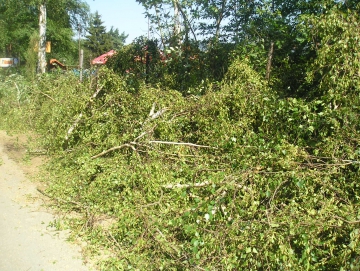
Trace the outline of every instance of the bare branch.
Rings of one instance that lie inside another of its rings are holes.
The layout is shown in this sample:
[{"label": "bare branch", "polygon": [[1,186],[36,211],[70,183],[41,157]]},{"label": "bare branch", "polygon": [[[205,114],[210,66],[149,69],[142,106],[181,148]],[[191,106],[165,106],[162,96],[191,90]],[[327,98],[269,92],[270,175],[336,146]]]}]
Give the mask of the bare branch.
[{"label": "bare branch", "polygon": [[168,111],[168,108],[159,109],[159,111],[155,112],[156,103],[154,102],[150,111],[147,119],[144,121],[143,126],[148,123],[148,122],[157,118],[161,116],[167,111]]},{"label": "bare branch", "polygon": [[165,113],[165,112],[169,110],[166,108],[162,108],[164,109],[161,109],[157,112],[151,116],[151,119],[155,119],[159,117]]},{"label": "bare branch", "polygon": [[101,153],[91,157],[91,159],[95,159],[104,155],[108,153],[116,150],[121,149],[125,147],[128,147],[134,150],[135,151],[136,151],[135,147],[129,144],[124,144],[120,146],[113,147],[105,151],[104,151]]},{"label": "bare branch", "polygon": [[68,141],[69,137],[75,129],[79,123],[83,115],[84,114],[80,113],[74,122],[68,130],[65,136],[65,140]]},{"label": "bare branch", "polygon": [[334,217],[339,219],[349,224],[359,224],[360,222],[360,220],[353,221],[349,221],[343,218],[338,216],[334,216]]},{"label": "bare branch", "polygon": [[163,144],[172,145],[180,145],[193,147],[204,148],[210,148],[217,149],[214,147],[204,145],[200,145],[192,143],[178,142],[159,141],[149,141],[149,143]]},{"label": "bare branch", "polygon": [[150,117],[152,117],[154,115],[156,103],[154,102],[150,111],[149,116]]},{"label": "bare branch", "polygon": [[179,254],[180,254],[179,248],[178,250],[172,243],[168,241],[165,235],[157,228],[156,229],[156,230],[159,234],[166,242],[173,250]]},{"label": "bare branch", "polygon": [[[80,113],[72,125],[67,132],[65,136],[65,140],[68,141],[69,138],[72,133],[75,129],[79,123],[83,116],[83,113]],[[90,100],[87,104],[86,107],[88,107],[91,103],[92,99],[95,99],[99,93],[102,89],[102,87],[98,87],[100,88],[97,88],[95,93],[91,96]]]},{"label": "bare branch", "polygon": [[39,92],[39,93],[45,96],[50,99],[54,102],[57,103],[51,96],[47,94],[40,91]]},{"label": "bare branch", "polygon": [[277,193],[281,186],[288,182],[288,180],[284,180],[286,181],[281,182],[276,188],[269,202],[269,206],[271,203],[274,199]]},{"label": "bare branch", "polygon": [[180,188],[188,188],[192,187],[196,188],[203,187],[213,184],[208,181],[203,181],[205,182],[190,184],[173,184],[163,185],[162,187],[169,189]]},{"label": "bare branch", "polygon": [[[179,184],[172,184],[164,185],[161,187],[168,189],[173,189],[180,188],[178,189],[189,188],[198,188],[205,187],[211,185],[213,185],[213,183],[209,181],[205,181],[200,183],[187,184],[183,184],[177,183]],[[236,187],[248,191],[251,190],[247,187],[240,184],[230,183],[228,183]],[[226,184],[223,182],[220,183],[216,185],[221,185],[219,186]]]},{"label": "bare branch", "polygon": [[133,143],[134,143],[139,139],[146,135],[147,133],[148,132],[144,132],[142,133],[137,137],[135,138]]}]

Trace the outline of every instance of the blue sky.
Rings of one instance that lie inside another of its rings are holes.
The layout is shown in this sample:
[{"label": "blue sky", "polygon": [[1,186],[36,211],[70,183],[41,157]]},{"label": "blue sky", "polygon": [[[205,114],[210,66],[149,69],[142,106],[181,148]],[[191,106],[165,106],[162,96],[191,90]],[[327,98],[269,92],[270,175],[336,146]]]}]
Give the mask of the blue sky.
[{"label": "blue sky", "polygon": [[98,12],[101,16],[102,20],[108,31],[113,26],[114,28],[118,28],[120,33],[124,32],[129,35],[125,43],[130,43],[137,37],[143,35],[147,35],[148,24],[144,14],[145,10],[143,7],[134,0],[86,0],[90,7],[92,13]]}]

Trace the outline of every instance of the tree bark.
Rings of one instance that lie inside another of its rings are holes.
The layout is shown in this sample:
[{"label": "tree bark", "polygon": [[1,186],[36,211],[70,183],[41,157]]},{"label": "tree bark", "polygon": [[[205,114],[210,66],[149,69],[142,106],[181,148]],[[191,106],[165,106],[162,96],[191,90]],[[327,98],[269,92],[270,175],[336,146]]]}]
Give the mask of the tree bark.
[{"label": "tree bark", "polygon": [[[186,27],[190,29],[193,35],[195,42],[197,42],[197,38],[194,30],[191,25],[191,23],[187,16],[183,10],[179,3],[178,4],[178,8],[184,20]],[[186,30],[187,32],[188,32],[188,30]],[[187,34],[189,33],[187,33],[185,33]]]},{"label": "tree bark", "polygon": [[173,0],[174,10],[174,35],[176,39],[177,43],[177,45],[181,45],[181,41],[180,36],[181,31],[180,16],[178,2],[177,0]]},{"label": "tree bark", "polygon": [[160,19],[159,19],[160,17],[158,12],[158,8],[157,8],[156,4],[154,5],[156,16],[157,22],[159,29],[160,33],[161,41],[163,48],[165,48],[165,42],[163,33],[161,23],[160,24]]},{"label": "tree bark", "polygon": [[215,36],[217,41],[219,40],[220,34],[220,29],[221,23],[224,17],[225,7],[226,9],[227,0],[223,1],[222,2],[222,6],[220,11],[216,20],[216,32]]},{"label": "tree bark", "polygon": [[266,80],[270,81],[270,76],[272,64],[272,61],[274,49],[274,43],[275,42],[271,41],[269,50],[268,55],[267,65],[266,70]]},{"label": "tree bark", "polygon": [[39,18],[39,37],[38,56],[37,73],[40,74],[45,73],[46,69],[46,16],[46,4],[44,3],[40,5],[39,10],[40,11]]}]

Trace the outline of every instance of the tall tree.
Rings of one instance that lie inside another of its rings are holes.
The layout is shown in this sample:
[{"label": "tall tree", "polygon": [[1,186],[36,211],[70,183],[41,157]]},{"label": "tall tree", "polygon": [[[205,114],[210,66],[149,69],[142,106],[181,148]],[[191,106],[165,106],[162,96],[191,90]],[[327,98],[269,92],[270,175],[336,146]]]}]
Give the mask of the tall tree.
[{"label": "tall tree", "polygon": [[[75,49],[73,43],[74,30],[81,24],[83,28],[87,23],[87,15],[89,12],[89,8],[87,4],[81,0],[48,0],[44,1],[36,0],[0,0],[0,28],[1,32],[0,41],[0,55],[7,56],[19,57],[23,59],[26,58],[30,40],[30,37],[34,37],[34,32],[39,33],[39,19],[40,11],[39,7],[46,4],[46,39],[51,42],[53,48],[48,57],[66,59]],[[33,50],[33,43],[31,49]]]},{"label": "tall tree", "polygon": [[207,1],[197,0],[196,2],[198,17],[203,22],[199,23],[199,29],[203,35],[205,35],[212,39],[219,41],[221,35],[222,25],[224,21],[230,16],[230,11],[231,7],[228,0],[215,0]]},{"label": "tall tree", "polygon": [[45,73],[46,69],[46,22],[47,18],[46,11],[46,3],[44,2],[40,3],[39,10],[39,37],[38,54],[37,74]]},{"label": "tall tree", "polygon": [[62,1],[48,0],[47,7],[48,20],[47,35],[48,39],[51,43],[53,48],[50,54],[47,55],[52,58],[56,58],[66,62],[67,63],[77,64],[79,49],[78,44],[73,42],[75,33],[79,33],[79,29],[81,30],[86,29],[89,19],[89,8],[86,3],[78,0],[64,0]]},{"label": "tall tree", "polygon": [[7,57],[24,56],[23,54],[28,47],[30,36],[35,30],[38,32],[38,8],[34,5],[30,5],[28,1],[12,0],[0,0],[0,29],[1,33],[0,38],[0,56]]},{"label": "tall tree", "polygon": [[180,36],[181,32],[180,13],[180,5],[178,1],[179,0],[173,0],[174,12],[174,35],[176,42],[177,45],[179,45],[181,44],[181,40]]},{"label": "tall tree", "polygon": [[188,9],[191,9],[193,5],[192,2],[195,0],[155,0],[151,1],[145,0],[135,0],[139,3],[142,4],[146,11],[146,15],[155,27],[155,31],[159,33],[162,43],[164,47],[168,46],[169,44],[174,45],[180,45],[184,38],[188,37],[191,30],[194,39],[196,39],[195,31],[191,24],[191,21],[189,17]]},{"label": "tall tree", "polygon": [[106,31],[106,26],[105,28],[104,23],[101,19],[101,15],[96,11],[91,20],[90,19],[90,24],[88,29],[87,30],[88,34],[84,43],[84,46],[90,50],[94,57],[102,54],[112,49],[112,41],[110,36]]},{"label": "tall tree", "polygon": [[121,48],[125,43],[128,36],[128,35],[125,34],[125,32],[123,32],[120,34],[118,29],[113,27],[112,26],[108,33],[110,36],[111,37],[112,49],[116,50]]}]

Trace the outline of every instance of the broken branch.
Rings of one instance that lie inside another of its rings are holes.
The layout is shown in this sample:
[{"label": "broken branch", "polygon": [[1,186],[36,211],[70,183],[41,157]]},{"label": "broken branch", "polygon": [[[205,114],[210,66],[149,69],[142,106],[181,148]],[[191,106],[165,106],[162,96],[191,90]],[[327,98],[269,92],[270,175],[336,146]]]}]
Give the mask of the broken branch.
[{"label": "broken branch", "polygon": [[[74,122],[68,130],[65,136],[65,140],[68,141],[70,136],[73,132],[79,123],[83,116],[83,113],[80,113]],[[98,88],[97,88],[96,92],[92,95],[89,102],[87,103],[86,108],[91,104],[92,99],[96,98],[99,93],[102,89],[102,87]]]},{"label": "broken branch", "polygon": [[207,186],[211,184],[209,181],[203,181],[205,182],[190,184],[173,184],[163,185],[163,187],[168,189],[181,188],[192,188],[192,187],[196,188],[203,187]]},{"label": "broken branch", "polygon": [[149,143],[163,144],[172,145],[180,145],[193,147],[204,148],[212,148],[217,149],[214,147],[204,145],[200,145],[192,143],[178,142],[159,141],[149,141]]},{"label": "broken branch", "polygon": [[124,144],[120,146],[113,147],[105,151],[101,152],[101,153],[91,157],[91,159],[95,159],[104,155],[108,153],[116,150],[121,149],[125,147],[128,147],[134,150],[135,151],[136,151],[135,147],[129,144]]}]

